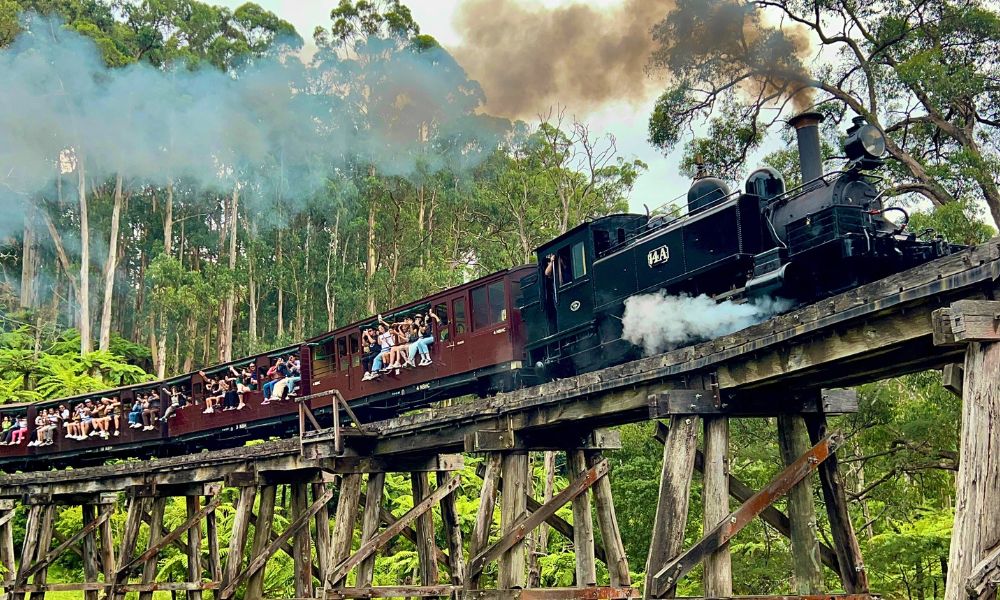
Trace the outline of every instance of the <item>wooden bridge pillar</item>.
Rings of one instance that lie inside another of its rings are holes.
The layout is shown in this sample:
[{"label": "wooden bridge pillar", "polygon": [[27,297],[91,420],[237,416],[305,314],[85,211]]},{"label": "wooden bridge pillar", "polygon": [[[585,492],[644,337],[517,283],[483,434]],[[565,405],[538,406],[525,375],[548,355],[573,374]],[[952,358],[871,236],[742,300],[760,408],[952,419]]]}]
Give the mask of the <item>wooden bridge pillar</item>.
[{"label": "wooden bridge pillar", "polygon": [[13,499],[1,499],[0,504],[0,564],[5,570],[3,582],[5,588],[12,586],[16,572],[16,559],[13,536],[13,520],[16,515],[17,505]]},{"label": "wooden bridge pillar", "polygon": [[965,345],[965,357],[961,382],[953,383],[951,389],[962,394],[962,415],[959,470],[956,479],[956,511],[950,547],[945,600],[963,600],[967,598],[995,598],[1000,577],[1000,510],[997,505],[1000,494],[1000,373],[1000,301],[962,300],[933,313],[935,344],[943,346]]},{"label": "wooden bridge pillar", "polygon": [[[789,490],[787,503],[788,507],[789,533],[793,574],[792,590],[798,594],[804,595],[817,594],[823,592],[823,577],[820,553],[819,535],[816,525],[816,516],[812,490],[812,477],[810,476],[797,483]],[[805,423],[801,416],[790,414],[780,414],[777,419],[778,439],[783,462],[786,467],[792,464],[800,456],[808,452],[810,445]]]},{"label": "wooden bridge pillar", "polygon": [[[729,489],[728,485],[729,467],[729,421],[727,417],[709,417],[704,420],[704,440],[703,503],[704,531],[709,531],[721,524],[729,517]],[[703,582],[705,596],[713,598],[720,598],[732,596],[732,568],[728,542],[721,544],[719,548],[705,556]]]}]

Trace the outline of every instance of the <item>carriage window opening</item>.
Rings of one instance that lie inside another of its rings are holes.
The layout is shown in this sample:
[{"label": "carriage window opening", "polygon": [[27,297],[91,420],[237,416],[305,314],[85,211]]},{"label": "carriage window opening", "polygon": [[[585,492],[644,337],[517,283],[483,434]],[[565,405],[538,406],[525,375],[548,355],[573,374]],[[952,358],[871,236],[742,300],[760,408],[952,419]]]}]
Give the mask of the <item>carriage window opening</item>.
[{"label": "carriage window opening", "polygon": [[492,283],[488,285],[490,309],[490,320],[491,324],[498,323],[506,320],[505,282],[501,280]]},{"label": "carriage window opening", "polygon": [[449,321],[447,307],[446,303],[439,303],[431,310],[439,317],[440,322],[437,327],[439,341],[444,341],[448,339],[449,335],[448,325]]},{"label": "carriage window opening", "polygon": [[474,288],[471,294],[473,322],[473,330],[478,330],[500,322],[506,320],[504,281],[500,280]]},{"label": "carriage window opening", "polygon": [[351,333],[349,336],[349,351],[351,355],[351,365],[355,367],[360,366],[360,339],[358,333]]},{"label": "carriage window opening", "polygon": [[578,279],[583,277],[587,274],[586,265],[586,254],[584,242],[579,242],[558,251],[557,260],[561,285],[566,285]]},{"label": "carriage window opening", "polygon": [[452,305],[455,331],[456,335],[460,335],[465,334],[467,327],[466,303],[464,298],[453,300]]},{"label": "carriage window opening", "polygon": [[486,285],[482,285],[472,289],[471,294],[471,303],[473,323],[473,330],[477,330],[486,327],[490,324],[489,317],[489,307],[487,289]]},{"label": "carriage window opening", "polygon": [[340,366],[340,370],[347,370],[349,363],[347,355],[347,339],[343,337],[337,339],[337,355]]},{"label": "carriage window opening", "polygon": [[621,244],[625,243],[626,239],[626,233],[624,228],[617,228],[617,244]]}]

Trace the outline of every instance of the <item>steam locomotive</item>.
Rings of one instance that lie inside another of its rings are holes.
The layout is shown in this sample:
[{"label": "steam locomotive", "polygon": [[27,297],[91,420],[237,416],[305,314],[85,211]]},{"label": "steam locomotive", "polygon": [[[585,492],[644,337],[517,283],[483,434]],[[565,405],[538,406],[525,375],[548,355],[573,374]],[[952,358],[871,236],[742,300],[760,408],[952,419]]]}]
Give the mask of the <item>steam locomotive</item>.
[{"label": "steam locomotive", "polygon": [[[288,347],[203,370],[209,378],[234,367],[255,369],[261,378],[279,357],[297,352],[301,360],[300,397],[337,389],[363,419],[384,418],[443,399],[470,394],[485,396],[559,377],[588,372],[639,357],[640,350],[621,337],[626,298],[663,289],[670,294],[704,295],[739,302],[767,296],[804,304],[949,254],[959,248],[938,237],[923,239],[906,230],[907,214],[897,208],[886,208],[873,181],[886,145],[881,130],[856,118],[844,142],[847,166],[836,172],[823,173],[818,128],[824,117],[817,112],[794,116],[803,184],[789,191],[780,173],[765,167],[751,174],[743,191],[731,191],[723,181],[708,176],[695,180],[688,193],[685,214],[673,216],[627,214],[611,215],[582,224],[537,249],[537,263],[499,272],[402,306],[384,315],[390,321],[431,310],[439,317],[429,366],[398,370],[376,380],[363,379],[361,330],[375,324],[374,318],[358,322]],[[127,427],[123,421],[115,438],[70,439],[58,434],[51,446],[29,446],[24,444],[0,446],[0,468],[31,470],[98,463],[114,457],[149,457],[239,445],[250,439],[297,433],[297,409],[294,402],[263,402],[260,390],[245,393],[246,409],[206,414],[198,406],[207,394],[201,373],[75,397],[25,405],[2,405],[0,416],[26,417],[31,428],[38,410],[116,396],[125,413],[136,397],[156,391],[164,408],[169,404],[168,389],[174,385],[188,392],[192,402],[153,430]],[[322,419],[332,417],[329,399],[307,400]],[[898,223],[885,218],[893,210],[903,215]]]}]

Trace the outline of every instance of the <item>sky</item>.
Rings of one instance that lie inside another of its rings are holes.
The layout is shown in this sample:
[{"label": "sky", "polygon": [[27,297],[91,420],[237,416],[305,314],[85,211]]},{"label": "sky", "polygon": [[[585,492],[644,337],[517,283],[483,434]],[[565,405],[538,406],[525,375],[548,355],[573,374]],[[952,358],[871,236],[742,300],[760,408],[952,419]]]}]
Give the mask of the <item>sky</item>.
[{"label": "sky", "polygon": [[[655,93],[638,106],[625,103],[606,105],[594,112],[582,113],[567,105],[567,113],[579,117],[590,125],[592,133],[614,135],[620,156],[627,160],[640,159],[648,164],[649,170],[639,178],[630,198],[630,209],[634,212],[645,212],[645,205],[651,209],[664,204],[686,193],[691,181],[678,174],[679,152],[667,157],[647,142],[647,122],[656,98]],[[337,0],[255,0],[258,4],[292,23],[307,43],[311,43],[312,33],[317,26],[330,27],[330,11],[337,5]],[[456,8],[463,0],[406,0],[405,4],[409,7],[422,32],[431,35],[446,48],[457,46],[463,39],[452,24]],[[525,2],[538,3],[549,7],[570,4],[573,0],[524,0]],[[611,6],[619,4],[622,0],[586,0],[591,6]],[[235,8],[246,0],[214,0],[219,4]]]}]

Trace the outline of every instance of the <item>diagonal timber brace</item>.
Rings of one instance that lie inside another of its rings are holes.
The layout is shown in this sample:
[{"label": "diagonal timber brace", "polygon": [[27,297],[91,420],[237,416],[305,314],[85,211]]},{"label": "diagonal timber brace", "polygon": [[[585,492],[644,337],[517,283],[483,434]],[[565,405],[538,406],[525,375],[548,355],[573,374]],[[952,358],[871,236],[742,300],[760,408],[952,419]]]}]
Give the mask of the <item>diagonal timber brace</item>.
[{"label": "diagonal timber brace", "polygon": [[522,540],[535,528],[544,522],[564,505],[588,490],[601,478],[607,475],[609,467],[606,459],[601,461],[585,471],[565,489],[543,505],[537,510],[517,520],[511,527],[508,533],[503,536],[496,542],[479,553],[470,562],[468,575],[473,576],[480,574],[488,563],[497,559],[515,544]]},{"label": "diagonal timber brace", "polygon": [[312,505],[285,529],[278,537],[274,539],[251,561],[249,565],[234,578],[228,584],[220,593],[220,598],[231,598],[239,586],[248,578],[264,567],[269,558],[292,536],[304,527],[308,527],[312,518],[332,499],[334,492],[332,488],[326,490],[323,495],[314,501]]},{"label": "diagonal timber brace", "polygon": [[[772,506],[768,506],[760,513],[760,518],[773,527],[786,538],[791,537],[791,525],[789,517],[782,511]],[[741,503],[745,502],[751,498],[756,492],[753,488],[740,479],[730,474],[729,479],[729,492],[732,497]],[[819,545],[821,559],[824,565],[836,572],[840,572],[837,554],[832,548],[821,541]],[[666,442],[668,427],[662,421],[656,421],[654,437],[662,444]],[[696,470],[702,471],[704,467],[704,453],[700,450],[696,450],[695,461],[694,465]]]},{"label": "diagonal timber brace", "polygon": [[101,511],[100,515],[81,529],[71,537],[49,552],[34,563],[25,571],[22,577],[26,579],[38,572],[47,567],[70,547],[78,542],[86,536],[94,531],[103,523],[108,520],[113,512],[113,506]]},{"label": "diagonal timber brace", "polygon": [[216,494],[211,501],[194,514],[180,526],[167,535],[163,537],[139,556],[118,569],[118,577],[128,573],[131,568],[150,559],[155,556],[167,546],[177,540],[186,532],[193,527],[200,526],[200,522],[207,515],[215,510],[223,500],[222,494]]},{"label": "diagonal timber brace", "polygon": [[363,560],[397,536],[408,526],[420,516],[428,511],[443,498],[457,489],[460,484],[460,475],[455,475],[412,508],[377,536],[365,543],[352,555],[331,569],[326,578],[327,582],[337,582],[343,580],[351,569],[360,564]]},{"label": "diagonal timber brace", "polygon": [[653,576],[654,595],[659,596],[662,590],[673,586],[682,577],[700,563],[705,556],[721,547],[725,544],[765,509],[790,490],[793,486],[816,470],[820,464],[833,454],[841,442],[840,434],[832,433],[818,443],[805,454],[783,470],[764,488],[748,500],[710,531],[690,549],[671,561]]}]

